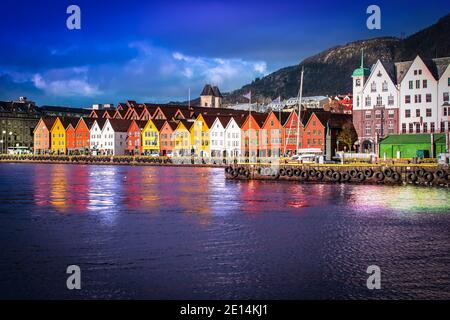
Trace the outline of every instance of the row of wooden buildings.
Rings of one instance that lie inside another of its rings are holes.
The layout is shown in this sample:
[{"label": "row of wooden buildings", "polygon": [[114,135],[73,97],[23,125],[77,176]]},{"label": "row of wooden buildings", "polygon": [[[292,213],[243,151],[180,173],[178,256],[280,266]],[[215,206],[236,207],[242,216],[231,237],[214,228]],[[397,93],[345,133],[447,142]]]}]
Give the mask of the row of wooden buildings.
[{"label": "row of wooden buildings", "polygon": [[134,101],[126,101],[113,109],[93,110],[88,117],[51,117],[41,118],[34,131],[34,153],[39,154],[67,154],[142,155],[217,157],[230,157],[249,156],[272,157],[293,155],[297,149],[297,139],[299,148],[320,148],[331,157],[337,149],[337,135],[346,123],[351,124],[351,115],[339,114],[317,110],[302,110],[300,122],[297,112],[276,112],[260,113],[221,108],[208,108],[173,105],[139,104]]}]

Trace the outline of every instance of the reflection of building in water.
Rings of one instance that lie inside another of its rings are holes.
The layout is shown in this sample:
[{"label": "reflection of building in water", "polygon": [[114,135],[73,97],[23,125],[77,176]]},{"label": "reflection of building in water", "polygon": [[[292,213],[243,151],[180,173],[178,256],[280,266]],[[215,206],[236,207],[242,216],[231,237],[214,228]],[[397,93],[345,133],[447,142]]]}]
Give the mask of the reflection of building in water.
[{"label": "reflection of building in water", "polygon": [[50,176],[50,197],[49,199],[52,206],[59,211],[65,212],[68,208],[68,204],[67,175],[68,166],[64,165],[56,165],[52,166]]},{"label": "reflection of building in water", "polygon": [[101,221],[110,224],[114,224],[118,216],[121,203],[120,204],[123,194],[122,187],[124,174],[119,171],[124,169],[118,166],[117,166],[89,166],[89,189],[88,198],[89,200],[87,210],[97,214]]}]

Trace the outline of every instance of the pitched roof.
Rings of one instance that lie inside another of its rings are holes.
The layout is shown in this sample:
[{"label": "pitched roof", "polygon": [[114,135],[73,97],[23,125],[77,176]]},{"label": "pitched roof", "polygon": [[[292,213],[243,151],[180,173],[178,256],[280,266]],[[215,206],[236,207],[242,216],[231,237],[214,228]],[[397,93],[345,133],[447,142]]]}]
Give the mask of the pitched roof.
[{"label": "pitched roof", "polygon": [[173,131],[174,130],[177,128],[179,121],[165,121],[165,123],[167,123]]},{"label": "pitched roof", "polygon": [[206,84],[203,89],[200,95],[201,96],[210,96],[223,98],[223,97],[218,87],[216,86],[211,86],[210,84]]},{"label": "pitched roof", "polygon": [[133,120],[117,119],[108,119],[108,120],[111,125],[112,129],[116,132],[127,132],[130,125],[131,125],[132,121]]},{"label": "pitched roof", "polygon": [[153,119],[152,121],[157,129],[159,131],[160,131],[162,127],[163,127],[166,122],[168,122],[167,120],[157,119]]},{"label": "pitched roof", "polygon": [[60,120],[66,130],[69,126],[70,125],[72,125],[73,128],[75,128],[79,120],[79,118],[77,117],[61,117]]},{"label": "pitched roof", "polygon": [[[96,122],[98,125],[100,129],[101,130],[102,130],[105,124],[107,119],[105,118],[94,118],[95,121],[93,122]],[[91,127],[92,129],[92,126]]]},{"label": "pitched roof", "polygon": [[45,125],[48,130],[50,130],[52,127],[57,118],[58,117],[44,117],[46,118],[41,118]]},{"label": "pitched roof", "polygon": [[211,127],[216,119],[218,117],[214,115],[202,115],[203,118],[205,122],[209,129],[210,127],[211,129]]},{"label": "pitched roof", "polygon": [[[138,128],[142,130],[146,125],[148,121],[140,120],[132,120],[133,123],[133,121],[137,124]],[[130,124],[131,126],[131,123]]]},{"label": "pitched roof", "polygon": [[263,126],[268,115],[267,113],[262,113],[252,112],[252,116],[255,120],[257,124],[261,127]]},{"label": "pitched roof", "polygon": [[190,130],[194,123],[194,121],[190,121],[183,119],[184,120],[180,120],[179,123],[181,123],[185,126],[187,130]]},{"label": "pitched roof", "polygon": [[278,120],[279,122],[280,120],[281,125],[284,126],[291,115],[292,112],[295,112],[293,111],[291,112],[274,112],[275,115]]},{"label": "pitched roof", "polygon": [[90,130],[96,119],[97,118],[93,118],[84,117],[80,118],[80,122],[82,119],[86,125],[89,130]]},{"label": "pitched roof", "polygon": [[221,125],[225,128],[228,124],[232,118],[232,116],[216,116],[216,120],[217,118],[219,122],[220,120]]}]

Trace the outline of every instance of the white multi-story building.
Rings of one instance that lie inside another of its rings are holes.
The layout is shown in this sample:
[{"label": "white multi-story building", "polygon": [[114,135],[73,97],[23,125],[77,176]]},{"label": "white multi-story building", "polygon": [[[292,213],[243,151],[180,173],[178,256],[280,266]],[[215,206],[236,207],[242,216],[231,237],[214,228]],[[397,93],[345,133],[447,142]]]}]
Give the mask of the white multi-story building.
[{"label": "white multi-story building", "polygon": [[101,149],[102,148],[101,144],[102,138],[101,140],[101,135],[103,127],[107,119],[101,118],[100,119],[96,119],[91,127],[90,132],[90,150],[95,154],[97,154]]},{"label": "white multi-story building", "polygon": [[225,143],[226,153],[227,157],[237,157],[241,156],[241,128],[246,117],[242,115],[240,116],[233,116],[228,122],[225,128]]},{"label": "white multi-story building", "polygon": [[107,155],[124,155],[127,148],[128,129],[131,124],[131,120],[113,119],[107,119],[104,125],[101,133],[100,148],[100,153]]},{"label": "white multi-story building", "polygon": [[412,61],[399,62],[392,64],[379,61],[369,70],[362,65],[353,72],[353,122],[358,135],[358,143],[361,151],[368,150],[377,151],[373,148],[377,143],[377,139],[390,134],[401,133],[413,134],[418,133],[426,133],[449,132],[449,127],[450,61],[450,57],[425,60],[418,56]]},{"label": "white multi-story building", "polygon": [[210,129],[210,133],[211,145],[210,143],[211,155],[213,157],[221,157],[225,156],[225,128],[228,122],[230,121],[231,117],[227,116],[217,116]]},{"label": "white multi-story building", "polygon": [[372,150],[377,143],[378,139],[390,134],[394,134],[398,133],[399,119],[399,91],[394,81],[394,64],[385,63],[378,60],[371,70],[364,68],[362,59],[360,68],[356,69],[353,74],[353,120],[354,126],[359,138],[358,143],[361,147],[361,151],[368,150]]},{"label": "white multi-story building", "polygon": [[[438,97],[438,81],[423,60],[418,55],[412,62],[403,77],[400,83],[400,91],[401,111],[400,115],[401,133],[426,133],[439,131],[436,129],[438,122],[438,105],[437,101]],[[430,67],[434,67],[431,63]]]},{"label": "white multi-story building", "polygon": [[448,64],[440,77],[438,83],[438,120],[440,124],[440,131],[443,132],[443,131],[448,132],[450,131],[450,122],[449,124],[450,118],[450,64]]}]

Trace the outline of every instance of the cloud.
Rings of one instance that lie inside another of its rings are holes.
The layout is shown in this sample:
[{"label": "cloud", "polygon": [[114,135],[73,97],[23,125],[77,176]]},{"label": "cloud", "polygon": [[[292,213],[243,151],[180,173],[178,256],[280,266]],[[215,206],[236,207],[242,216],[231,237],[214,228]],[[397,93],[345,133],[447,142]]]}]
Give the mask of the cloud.
[{"label": "cloud", "polygon": [[98,86],[88,83],[87,79],[88,67],[83,68],[77,68],[58,70],[50,70],[44,75],[37,73],[33,75],[31,81],[37,89],[43,90],[46,94],[64,97],[73,97],[77,96],[88,97],[94,97],[103,93],[99,90]]},{"label": "cloud", "polygon": [[[7,73],[14,80],[19,91],[23,87],[23,94],[32,98],[38,95],[46,105],[50,101],[62,101],[66,105],[74,105],[99,103],[103,102],[114,103],[128,99],[132,99],[145,102],[186,101],[188,89],[192,91],[192,96],[198,95],[206,83],[218,85],[223,92],[236,89],[258,77],[265,75],[267,71],[266,62],[232,58],[196,56],[154,45],[145,41],[132,41],[125,46],[135,53],[125,62],[112,62],[106,59],[104,63],[86,64],[80,64],[68,67],[55,67],[38,70],[26,70],[9,68]],[[27,87],[21,86],[20,81],[27,83]],[[30,91],[30,86],[36,90]]]}]

